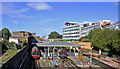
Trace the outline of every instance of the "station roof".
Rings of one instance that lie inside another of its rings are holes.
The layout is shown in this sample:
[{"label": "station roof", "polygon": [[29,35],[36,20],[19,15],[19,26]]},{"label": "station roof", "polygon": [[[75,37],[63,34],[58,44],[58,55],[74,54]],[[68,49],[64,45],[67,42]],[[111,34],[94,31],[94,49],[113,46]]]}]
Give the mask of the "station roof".
[{"label": "station roof", "polygon": [[51,42],[38,43],[36,43],[37,46],[42,47],[70,47],[71,46],[76,47],[80,46],[78,47],[83,46],[85,45],[76,44],[70,43],[66,41],[49,41]]}]

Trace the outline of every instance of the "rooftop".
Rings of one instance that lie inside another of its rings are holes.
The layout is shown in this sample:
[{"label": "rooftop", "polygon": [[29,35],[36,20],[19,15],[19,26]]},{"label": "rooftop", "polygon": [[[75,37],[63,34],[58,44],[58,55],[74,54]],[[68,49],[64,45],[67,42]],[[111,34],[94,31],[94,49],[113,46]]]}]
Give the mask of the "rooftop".
[{"label": "rooftop", "polygon": [[41,43],[37,43],[36,42],[37,46],[50,47],[66,47],[75,46],[73,47],[78,46],[83,46],[85,45],[75,44],[64,41],[49,41],[47,42]]}]

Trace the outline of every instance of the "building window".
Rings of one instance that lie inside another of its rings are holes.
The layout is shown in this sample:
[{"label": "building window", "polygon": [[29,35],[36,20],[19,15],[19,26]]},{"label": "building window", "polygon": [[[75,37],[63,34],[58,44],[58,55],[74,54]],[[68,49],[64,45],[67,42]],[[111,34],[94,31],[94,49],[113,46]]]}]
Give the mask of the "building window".
[{"label": "building window", "polygon": [[24,34],[24,38],[25,37],[28,35]]}]

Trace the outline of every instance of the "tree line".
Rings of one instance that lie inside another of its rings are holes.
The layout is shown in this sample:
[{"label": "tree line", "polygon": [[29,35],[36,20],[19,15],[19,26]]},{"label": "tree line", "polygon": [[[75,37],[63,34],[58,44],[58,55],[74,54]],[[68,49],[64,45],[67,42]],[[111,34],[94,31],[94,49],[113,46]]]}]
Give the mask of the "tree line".
[{"label": "tree line", "polygon": [[83,42],[91,42],[92,44],[93,49],[98,50],[100,50],[111,53],[112,54],[120,55],[119,52],[120,54],[120,30],[111,29],[107,28],[102,29],[100,28],[94,28],[93,30],[89,31],[89,33],[86,37],[81,40]]}]

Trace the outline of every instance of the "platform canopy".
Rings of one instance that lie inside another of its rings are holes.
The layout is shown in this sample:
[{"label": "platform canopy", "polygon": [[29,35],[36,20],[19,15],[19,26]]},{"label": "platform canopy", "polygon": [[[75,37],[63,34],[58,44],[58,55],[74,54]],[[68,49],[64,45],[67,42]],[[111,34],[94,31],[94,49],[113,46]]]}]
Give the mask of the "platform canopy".
[{"label": "platform canopy", "polygon": [[49,41],[51,42],[38,43],[36,43],[37,46],[42,47],[70,47],[70,46],[74,47],[78,47],[85,46],[85,45],[76,44],[70,43],[66,41]]}]

